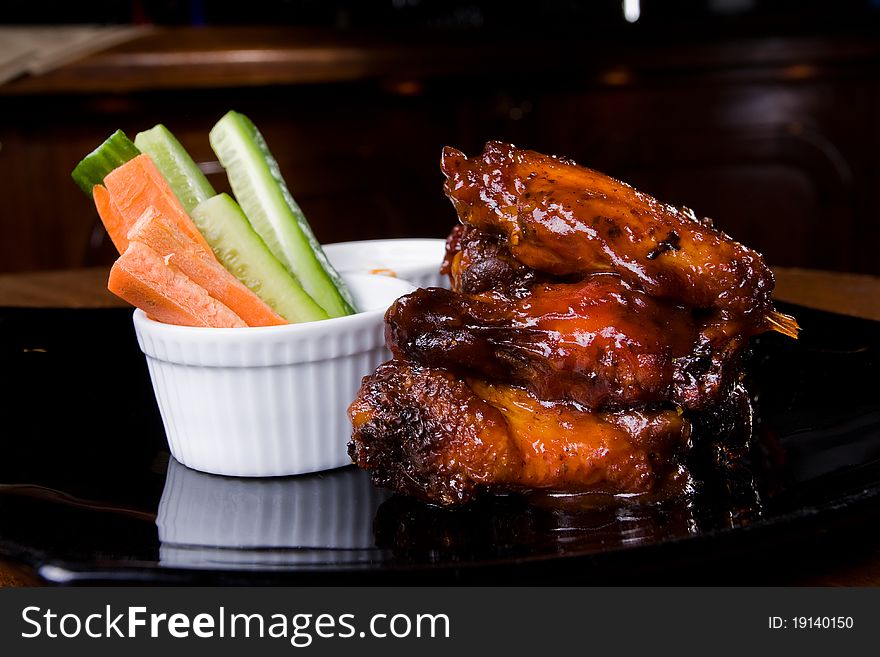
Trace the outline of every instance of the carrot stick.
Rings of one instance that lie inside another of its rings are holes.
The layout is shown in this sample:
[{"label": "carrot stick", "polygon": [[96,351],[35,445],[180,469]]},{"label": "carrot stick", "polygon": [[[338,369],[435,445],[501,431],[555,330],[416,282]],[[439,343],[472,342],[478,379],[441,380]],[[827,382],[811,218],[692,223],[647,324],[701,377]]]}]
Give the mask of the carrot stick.
[{"label": "carrot stick", "polygon": [[127,230],[125,226],[121,215],[110,197],[109,193],[105,187],[101,185],[95,185],[92,191],[94,202],[100,218],[115,247],[119,253],[123,253],[128,245]]},{"label": "carrot stick", "polygon": [[177,225],[180,230],[200,244],[211,254],[211,249],[186,212],[169,185],[148,155],[142,154],[121,165],[109,173],[104,180],[104,185],[126,228],[126,235],[148,207],[154,207],[161,214]]},{"label": "carrot stick", "polygon": [[250,326],[260,326],[279,325],[289,323],[276,313],[263,301],[220,264],[211,251],[205,249],[154,207],[148,207],[126,236],[130,243],[141,242],[156,252],[166,263],[180,271],[235,313]]},{"label": "carrot stick", "polygon": [[209,295],[206,290],[194,282],[183,273],[166,264],[164,258],[144,244],[132,241],[111,269],[108,285],[110,291],[146,312],[152,319],[171,324],[208,327],[243,327],[247,324],[230,309]]}]

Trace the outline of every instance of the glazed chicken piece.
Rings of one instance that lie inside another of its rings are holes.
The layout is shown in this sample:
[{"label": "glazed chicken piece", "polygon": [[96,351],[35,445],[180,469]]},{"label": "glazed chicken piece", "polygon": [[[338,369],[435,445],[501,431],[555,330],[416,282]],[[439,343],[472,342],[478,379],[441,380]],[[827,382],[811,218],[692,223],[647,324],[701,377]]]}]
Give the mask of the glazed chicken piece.
[{"label": "glazed chicken piece", "polygon": [[441,167],[446,175],[445,190],[462,222],[502,237],[516,261],[531,268],[557,276],[581,275],[599,271],[614,271],[652,296],[669,299],[693,307],[726,311],[762,325],[771,311],[770,298],[774,282],[772,273],[759,254],[729,238],[689,210],[666,205],[624,183],[570,161],[496,142],[489,142],[480,156],[469,158],[455,148],[444,148]]},{"label": "glazed chicken piece", "polygon": [[[683,310],[683,306],[652,298],[618,278],[621,290],[611,290],[593,305],[605,305],[606,332],[611,330],[614,321],[629,317],[631,334],[637,336],[644,330],[650,332],[657,322],[666,323],[674,335],[687,334],[689,352],[685,355],[673,349],[672,381],[655,379],[643,401],[649,401],[665,389],[669,399],[684,408],[694,410],[705,408],[723,398],[736,380],[741,357],[749,337],[774,327],[789,335],[797,331],[794,319],[774,311],[769,314],[770,324],[759,324],[728,311]],[[459,303],[470,305],[477,300],[503,308],[524,308],[512,331],[522,338],[523,329],[535,322],[535,308],[528,305],[532,292],[548,290],[547,283],[560,280],[521,264],[513,257],[500,236],[487,233],[468,225],[458,224],[448,238],[442,272],[449,275],[453,292],[464,295]],[[523,359],[514,356],[508,331],[503,345],[493,344],[495,338],[485,328],[471,329],[481,321],[493,321],[493,328],[501,328],[508,314],[493,312],[491,320],[460,318],[447,307],[443,316],[428,311],[426,318],[413,317],[413,312],[395,313],[386,330],[389,340],[401,342],[400,352],[414,355],[440,345],[424,337],[415,345],[407,347],[417,332],[431,330],[431,322],[449,329],[443,337],[455,345],[442,347],[459,353],[475,342],[487,343],[488,351],[504,362],[509,370],[522,369]],[[576,400],[590,407],[604,403],[616,405],[628,400],[638,402],[639,394],[591,400],[585,394],[585,377],[599,376],[596,385],[603,380],[601,369],[581,359],[584,366],[576,372],[563,372],[560,379],[550,385],[557,388],[573,380],[581,382],[562,397],[536,382],[531,384],[535,393]],[[453,371],[477,371],[490,378],[500,377],[499,368],[488,368],[472,355],[454,365],[451,356],[444,359]],[[572,301],[556,293],[557,307],[542,303],[542,312],[555,315],[562,313],[574,321]],[[595,281],[604,281],[608,289],[611,274],[592,274],[579,278],[583,290],[598,289]],[[583,335],[568,336],[549,333],[545,345],[562,341],[582,347]],[[441,292],[435,301],[425,297],[413,302],[426,310],[432,303],[441,308],[447,297]],[[540,353],[531,349],[537,369],[547,377],[555,371],[540,360]],[[535,372],[526,371],[515,380],[526,386],[535,377]],[[655,370],[653,374],[670,375],[669,369]],[[643,317],[653,315],[653,323],[643,324]],[[567,324],[574,331],[578,331],[577,320]],[[692,319],[682,328],[682,318],[686,315]],[[528,334],[536,341],[539,332],[532,330]],[[478,335],[464,336],[469,330],[478,330]],[[580,303],[581,310],[588,313],[588,306]],[[619,359],[611,352],[605,359]],[[430,360],[439,367],[441,360]],[[582,320],[590,324],[590,316]],[[672,313],[665,317],[666,308]],[[566,289],[578,290],[574,285]]]},{"label": "glazed chicken piece", "polygon": [[456,224],[447,239],[445,254],[440,273],[449,277],[453,291],[472,295],[488,293],[513,299],[525,297],[534,283],[553,281],[553,277],[526,266],[516,260],[507,248],[500,236],[482,231],[466,224]]},{"label": "glazed chicken piece", "polygon": [[411,360],[427,366],[447,369],[456,374],[524,386],[541,399],[574,401],[589,409],[609,409],[668,400],[688,409],[707,407],[723,396],[737,380],[739,348],[710,355],[719,355],[716,377],[705,376],[714,369],[702,367],[692,356],[701,342],[699,327],[689,310],[653,299],[632,288],[616,274],[595,274],[578,283],[534,284],[526,297],[501,303],[495,298],[464,295],[440,288],[420,289],[399,299],[386,313],[386,343],[396,357]]},{"label": "glazed chicken piece", "polygon": [[689,445],[691,424],[675,411],[632,410],[591,414],[568,404],[543,402],[522,389],[473,379],[460,380],[448,372],[395,359],[380,366],[374,374],[366,378],[348,412],[354,428],[348,451],[356,465],[371,472],[374,483],[435,503],[450,505],[465,503],[487,487],[495,491],[542,489],[568,492],[649,493],[681,486],[684,478],[681,457]]},{"label": "glazed chicken piece", "polygon": [[374,483],[442,505],[464,504],[482,491],[540,490],[672,495],[688,477],[682,461],[691,448],[693,426],[712,434],[704,418],[735,416],[740,425],[751,427],[749,400],[741,385],[741,364],[749,337],[771,328],[796,338],[797,322],[771,308],[773,277],[760,255],[725,236],[688,210],[666,206],[622,183],[571,162],[492,141],[479,157],[469,159],[455,149],[444,149],[445,188],[463,223],[449,236],[443,271],[449,274],[453,290],[421,289],[398,300],[386,313],[386,342],[395,357],[365,379],[348,413],[355,429],[348,450],[355,464],[371,472]]}]

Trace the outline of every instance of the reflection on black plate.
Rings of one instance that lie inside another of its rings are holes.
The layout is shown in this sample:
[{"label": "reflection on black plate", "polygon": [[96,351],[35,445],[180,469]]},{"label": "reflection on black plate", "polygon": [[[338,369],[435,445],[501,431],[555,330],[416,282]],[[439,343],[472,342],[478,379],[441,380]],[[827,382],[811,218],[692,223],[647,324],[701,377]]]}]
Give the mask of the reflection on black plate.
[{"label": "reflection on black plate", "polygon": [[272,580],[320,582],[510,581],[511,574],[521,581],[693,581],[689,573],[720,581],[722,572],[742,582],[734,566],[751,554],[751,568],[769,568],[807,552],[833,529],[845,536],[873,513],[880,495],[880,368],[880,324],[793,307],[805,331],[797,343],[771,333],[755,340],[749,387],[755,406],[753,446],[744,461],[708,447],[695,455],[699,486],[693,497],[657,505],[584,498],[490,497],[462,510],[442,510],[375,489],[364,473],[350,468],[310,476],[255,480],[218,477],[192,471],[169,459],[145,364],[134,340],[129,311],[0,309],[0,519],[0,557],[23,562],[48,580],[260,583]]}]

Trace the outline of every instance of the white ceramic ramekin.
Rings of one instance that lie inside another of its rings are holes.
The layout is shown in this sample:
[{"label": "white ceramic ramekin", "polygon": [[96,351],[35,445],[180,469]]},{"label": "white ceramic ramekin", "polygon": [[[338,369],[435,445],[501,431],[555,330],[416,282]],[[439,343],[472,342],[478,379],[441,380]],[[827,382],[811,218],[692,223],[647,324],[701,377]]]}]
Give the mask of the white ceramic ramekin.
[{"label": "white ceramic ramekin", "polygon": [[448,281],[445,276],[441,276],[439,270],[445,254],[445,239],[384,239],[346,242],[324,245],[323,250],[334,267],[341,273],[385,274],[409,281],[417,287],[448,287]]},{"label": "white ceramic ramekin", "polygon": [[208,473],[237,476],[278,476],[320,471],[350,464],[346,446],[351,431],[346,411],[364,377],[390,356],[384,346],[383,313],[394,300],[414,289],[407,281],[387,277],[349,274],[343,276],[361,312],[354,315],[308,323],[252,328],[202,328],[171,325],[153,321],[138,309],[133,316],[138,343],[144,352],[172,455],[186,466]]}]

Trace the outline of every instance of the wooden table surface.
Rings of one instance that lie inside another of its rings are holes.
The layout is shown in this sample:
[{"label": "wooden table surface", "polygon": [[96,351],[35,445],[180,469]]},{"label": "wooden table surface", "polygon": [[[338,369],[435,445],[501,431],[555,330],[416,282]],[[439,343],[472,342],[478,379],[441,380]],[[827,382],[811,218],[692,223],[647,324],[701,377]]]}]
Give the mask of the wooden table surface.
[{"label": "wooden table surface", "polygon": [[[775,268],[777,279],[776,298],[812,307],[880,321],[880,277],[801,269]],[[126,305],[106,291],[107,268],[87,269],[19,274],[0,274],[0,306],[57,307],[109,307]],[[825,562],[811,563],[809,572],[802,572],[782,583],[804,585],[880,586],[880,536],[875,533],[868,544],[862,543],[844,559],[830,558]],[[0,562],[0,586],[20,586],[40,583],[29,573],[15,564]]]},{"label": "wooden table surface", "polygon": [[850,37],[837,43],[818,37],[756,38],[706,44],[693,43],[633,44],[615,50],[604,40],[529,39],[513,38],[508,30],[481,32],[479,40],[466,31],[362,29],[350,30],[286,26],[154,27],[142,36],[76,60],[42,75],[24,76],[0,86],[0,95],[9,97],[42,94],[108,92],[325,83],[376,78],[394,81],[455,74],[465,69],[495,75],[546,71],[547,48],[552,47],[554,68],[582,75],[586,69],[597,84],[615,86],[622,80],[613,70],[641,71],[648,75],[665,70],[721,70],[737,82],[798,74],[797,66],[809,61],[809,76],[825,75],[839,66],[877,58],[880,47],[875,39]]}]

